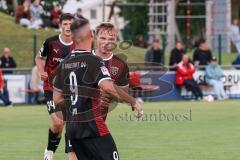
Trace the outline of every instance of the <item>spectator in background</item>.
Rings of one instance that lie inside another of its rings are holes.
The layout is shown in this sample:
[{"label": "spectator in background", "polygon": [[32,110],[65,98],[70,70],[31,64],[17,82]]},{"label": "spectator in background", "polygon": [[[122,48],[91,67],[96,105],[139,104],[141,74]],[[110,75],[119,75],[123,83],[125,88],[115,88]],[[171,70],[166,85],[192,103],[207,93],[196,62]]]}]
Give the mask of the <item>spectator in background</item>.
[{"label": "spectator in background", "polygon": [[233,20],[233,24],[231,25],[230,32],[231,39],[237,50],[238,54],[240,54],[240,37],[239,26],[239,22],[237,18],[234,18]]},{"label": "spectator in background", "polygon": [[196,100],[201,99],[203,98],[203,94],[200,88],[195,80],[194,81],[193,75],[195,71],[195,67],[194,66],[189,60],[189,58],[187,54],[183,55],[182,61],[177,65],[176,80],[175,79],[176,85],[181,86],[185,86],[186,90],[191,91],[195,97]]},{"label": "spectator in background", "polygon": [[211,61],[207,67],[206,66],[205,77],[206,75],[206,80],[207,84],[213,87],[215,92],[217,96],[217,99],[220,100],[225,99],[227,98],[226,94],[224,90],[224,85],[222,81],[221,80],[222,75],[223,77],[223,73],[221,67],[217,64],[216,60],[217,61],[215,57],[213,57]]},{"label": "spectator in background", "polygon": [[147,48],[147,42],[145,41],[143,36],[142,35],[138,35],[136,38],[135,42],[135,46],[143,48]]},{"label": "spectator in background", "polygon": [[212,57],[212,54],[207,44],[203,39],[202,41],[200,41],[199,47],[196,49],[193,55],[193,59],[195,67],[198,67],[200,64],[200,66],[204,66],[209,65],[207,64],[211,61]]},{"label": "spectator in background", "polygon": [[0,10],[4,12],[4,13],[8,13],[8,10],[7,12],[8,8],[6,0],[0,0]]},{"label": "spectator in background", "polygon": [[54,5],[52,10],[50,14],[51,26],[55,28],[59,28],[59,19],[62,13],[61,9],[60,8],[59,4],[55,4],[57,5]]},{"label": "spectator in background", "polygon": [[18,24],[24,27],[30,28],[31,24],[31,13],[29,9],[30,5],[30,0],[25,0],[23,4],[23,5],[18,6],[17,10],[16,11],[16,24]]},{"label": "spectator in background", "polygon": [[82,9],[80,8],[78,8],[76,14],[75,15],[75,19],[86,19],[86,18],[82,16]]},{"label": "spectator in background", "polygon": [[[232,66],[233,64],[236,69],[240,69],[240,55],[238,55],[234,61],[233,60],[232,64]],[[235,66],[236,65],[238,66]]]},{"label": "spectator in background", "polygon": [[[11,50],[8,48],[4,48],[3,51],[3,53],[1,57],[1,68],[16,68],[16,63],[13,57],[9,56],[11,55]],[[3,71],[4,74],[10,74],[13,72],[11,71]]]},{"label": "spectator in background", "polygon": [[12,103],[9,99],[9,95],[7,87],[7,84],[4,83],[4,79],[3,77],[2,70],[0,70],[0,98],[3,102],[5,106],[11,106],[12,104]]},{"label": "spectator in background", "polygon": [[145,56],[145,62],[147,63],[151,63],[162,64],[163,60],[163,52],[160,48],[159,40],[155,39],[154,41],[153,39],[152,46],[147,52]]},{"label": "spectator in background", "polygon": [[43,9],[41,5],[40,4],[40,0],[34,0],[33,4],[30,5],[30,10],[32,17],[32,24],[31,28],[38,29],[43,26],[43,21],[41,17],[41,16],[43,13]]},{"label": "spectator in background", "polygon": [[176,46],[171,52],[170,57],[169,67],[170,66],[175,68],[176,67],[178,63],[182,61],[182,58],[185,53],[185,50],[184,50],[182,42],[178,42],[177,41]]}]

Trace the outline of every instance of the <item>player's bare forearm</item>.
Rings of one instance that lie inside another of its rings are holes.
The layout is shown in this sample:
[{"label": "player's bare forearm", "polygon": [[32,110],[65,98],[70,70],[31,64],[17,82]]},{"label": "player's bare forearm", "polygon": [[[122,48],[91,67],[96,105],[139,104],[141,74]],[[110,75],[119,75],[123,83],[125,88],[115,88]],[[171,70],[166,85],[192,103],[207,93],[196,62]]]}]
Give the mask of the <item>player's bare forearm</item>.
[{"label": "player's bare forearm", "polygon": [[59,92],[55,90],[53,92],[53,100],[56,106],[59,104],[64,101],[64,99],[61,92]]},{"label": "player's bare forearm", "polygon": [[113,98],[123,102],[128,103],[132,105],[134,104],[136,100],[133,97],[126,93],[126,91],[125,91],[119,87],[115,85],[112,81],[106,80],[104,81],[102,81],[101,85],[100,83],[100,88],[105,92],[111,95]]},{"label": "player's bare forearm", "polygon": [[102,81],[99,85],[100,88],[104,91],[116,98],[127,103],[131,105],[132,109],[132,110],[136,110],[137,112],[136,116],[139,117],[141,117],[143,114],[143,110],[141,106],[133,97],[128,94],[122,89],[115,85],[112,81],[107,80],[103,80],[105,81]]},{"label": "player's bare forearm", "polygon": [[123,87],[121,87],[127,94],[129,91],[129,85]]},{"label": "player's bare forearm", "polygon": [[43,57],[42,59],[39,54],[38,54],[35,59],[36,64],[40,73],[43,73],[44,71],[44,69],[46,61]]},{"label": "player's bare forearm", "polygon": [[[124,86],[126,87],[120,87],[124,92],[128,93],[129,91],[129,86]],[[125,102],[123,100],[119,99],[112,99],[119,102]]]}]

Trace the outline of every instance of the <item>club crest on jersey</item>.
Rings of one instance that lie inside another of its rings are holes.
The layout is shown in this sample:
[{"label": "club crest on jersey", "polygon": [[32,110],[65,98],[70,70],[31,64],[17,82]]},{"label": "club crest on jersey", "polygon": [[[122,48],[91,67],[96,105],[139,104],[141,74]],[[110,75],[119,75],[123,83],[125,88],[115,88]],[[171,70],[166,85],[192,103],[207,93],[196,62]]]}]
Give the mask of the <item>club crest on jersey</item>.
[{"label": "club crest on jersey", "polygon": [[102,65],[101,70],[104,76],[105,75],[110,76],[108,69],[104,66],[103,67]]},{"label": "club crest on jersey", "polygon": [[110,67],[110,73],[115,76],[115,74],[116,76],[119,70],[119,68],[115,66],[111,66],[113,67]]}]

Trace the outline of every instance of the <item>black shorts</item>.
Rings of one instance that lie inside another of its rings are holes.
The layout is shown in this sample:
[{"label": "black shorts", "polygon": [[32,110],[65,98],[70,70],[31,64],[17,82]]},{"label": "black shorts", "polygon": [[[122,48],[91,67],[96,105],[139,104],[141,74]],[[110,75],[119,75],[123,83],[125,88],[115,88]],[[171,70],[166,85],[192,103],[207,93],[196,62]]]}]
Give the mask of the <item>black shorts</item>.
[{"label": "black shorts", "polygon": [[119,155],[114,141],[110,133],[108,135],[101,137],[94,138],[80,139],[71,139],[70,141],[73,148],[79,160],[119,160]]},{"label": "black shorts", "polygon": [[56,112],[56,107],[53,100],[53,92],[45,90],[44,92],[44,96],[46,101],[48,112],[50,115],[55,112]]},{"label": "black shorts", "polygon": [[65,153],[74,152],[72,145],[69,138],[68,137],[66,133],[65,136]]}]

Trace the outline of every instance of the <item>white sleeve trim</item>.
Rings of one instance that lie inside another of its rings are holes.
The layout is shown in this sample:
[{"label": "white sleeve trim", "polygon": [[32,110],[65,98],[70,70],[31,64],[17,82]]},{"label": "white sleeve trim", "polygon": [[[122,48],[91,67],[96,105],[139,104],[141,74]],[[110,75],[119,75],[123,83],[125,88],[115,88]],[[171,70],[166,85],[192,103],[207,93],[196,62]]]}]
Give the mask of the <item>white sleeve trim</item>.
[{"label": "white sleeve trim", "polygon": [[44,58],[44,56],[42,56],[42,52],[39,52],[39,56],[40,58]]},{"label": "white sleeve trim", "polygon": [[110,77],[107,77],[100,79],[98,83],[98,87],[102,81],[105,80],[111,80],[111,78]]},{"label": "white sleeve trim", "polygon": [[129,84],[122,86],[118,86],[122,88],[129,87]]},{"label": "white sleeve trim", "polygon": [[57,88],[54,86],[53,85],[53,89],[58,92],[63,92],[61,89]]}]

